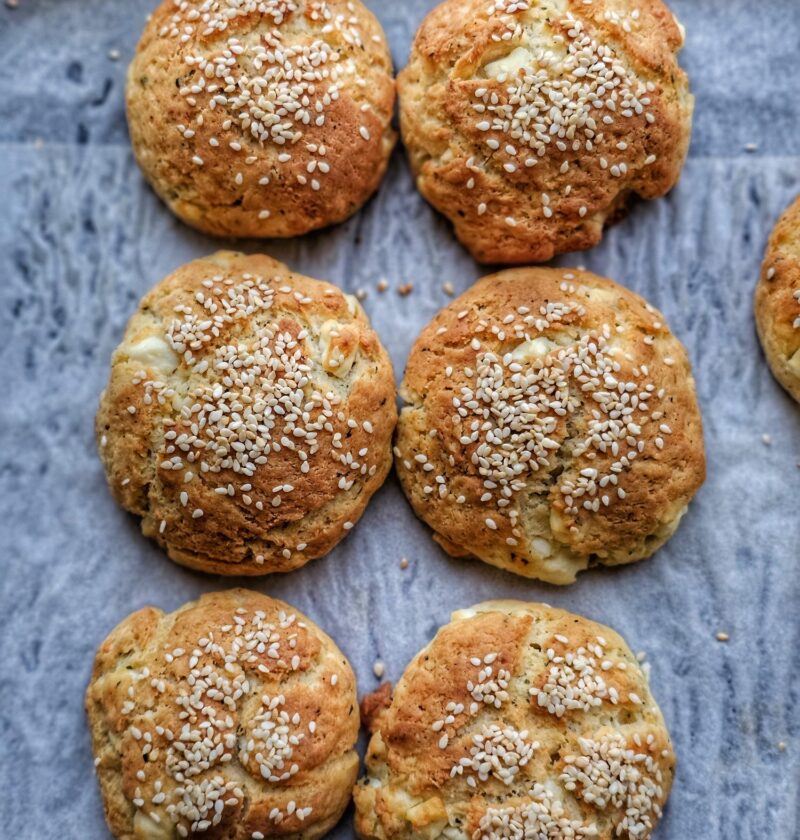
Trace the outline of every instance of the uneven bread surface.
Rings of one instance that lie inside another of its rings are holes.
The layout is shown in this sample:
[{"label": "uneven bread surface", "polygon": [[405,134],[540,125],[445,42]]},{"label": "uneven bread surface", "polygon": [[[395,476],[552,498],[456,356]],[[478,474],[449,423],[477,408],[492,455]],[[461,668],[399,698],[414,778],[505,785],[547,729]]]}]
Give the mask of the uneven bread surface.
[{"label": "uneven bread surface", "polygon": [[254,592],[240,589],[206,595],[170,614],[149,607],[132,614],[112,632],[99,649],[86,696],[97,773],[109,828],[118,840],[171,840],[195,836],[211,840],[258,840],[275,837],[305,840],[320,837],[332,828],[348,804],[359,766],[355,746],[359,725],[355,679],[349,663],[330,638],[309,620],[286,604]]},{"label": "uneven bread surface", "polygon": [[770,238],[755,296],[755,310],[758,333],[769,364],[775,377],[793,398],[800,403],[800,197],[798,197],[779,220]]},{"label": "uneven bread surface", "polygon": [[490,263],[544,262],[559,253],[592,247],[601,239],[604,226],[619,216],[632,192],[649,199],[664,195],[678,180],[689,145],[693,107],[687,79],[676,59],[684,39],[682,28],[662,0],[445,0],[428,15],[416,35],[408,65],[398,77],[403,137],[421,194],[454,224],[456,234],[478,261]]},{"label": "uneven bread surface", "polygon": [[391,438],[396,418],[394,378],[390,361],[357,301],[332,285],[296,274],[270,257],[223,252],[185,265],[157,285],[142,301],[114,355],[109,383],[102,397],[96,423],[99,448],[113,494],[123,507],[142,517],[142,532],[158,541],[177,563],[215,573],[255,575],[294,569],[328,552],[355,524],[391,467]]},{"label": "uneven bread surface", "polygon": [[173,212],[190,225],[215,235],[245,237],[290,237],[344,220],[363,205],[381,181],[396,139],[391,123],[395,93],[391,59],[383,30],[360,0],[163,0],[148,22],[127,76],[127,111],[133,149],[147,179]]},{"label": "uneven bread surface", "polygon": [[663,718],[648,688],[646,676],[624,641],[614,631],[581,617],[540,604],[496,600],[457,613],[412,662],[396,686],[390,706],[375,718],[366,761],[368,774],[355,789],[357,832],[370,840],[575,840],[579,838],[647,840],[656,826],[672,785],[675,759]]},{"label": "uneven bread surface", "polygon": [[404,401],[395,441],[395,464],[402,486],[417,515],[433,528],[436,540],[453,556],[473,556],[521,575],[565,585],[590,564],[625,564],[649,556],[671,536],[705,475],[702,427],[690,365],[685,352],[660,313],[636,295],[612,281],[579,270],[512,269],[484,278],[440,312],[420,335],[410,355],[400,393]]}]

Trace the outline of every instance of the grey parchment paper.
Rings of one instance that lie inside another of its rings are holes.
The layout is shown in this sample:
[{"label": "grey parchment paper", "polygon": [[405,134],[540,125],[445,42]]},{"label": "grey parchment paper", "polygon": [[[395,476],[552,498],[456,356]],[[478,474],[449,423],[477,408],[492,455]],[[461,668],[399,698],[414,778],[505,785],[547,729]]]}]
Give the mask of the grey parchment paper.
[{"label": "grey parchment paper", "polygon": [[[800,787],[800,410],[771,379],[754,333],[751,298],[766,240],[780,212],[800,190],[799,0],[672,0],[689,34],[683,60],[698,100],[693,145],[681,183],[666,200],[640,205],[593,251],[560,259],[616,278],[661,308],[693,358],[704,417],[710,475],[675,537],[652,559],[628,568],[587,572],[569,589],[554,588],[501,573],[478,562],[447,559],[413,515],[392,476],[373,500],[359,526],[328,557],[292,574],[245,582],[296,605],[330,631],[354,664],[362,693],[378,686],[371,667],[381,658],[392,681],[454,609],[496,596],[544,600],[612,625],[652,662],[652,683],[674,737],[680,769],[658,840],[798,840]],[[137,521],[116,507],[107,490],[93,440],[93,414],[108,373],[109,357],[141,295],[180,263],[233,243],[204,238],[176,222],[145,185],[131,157],[123,110],[124,71],[153,0],[19,0],[18,9],[0,8],[3,84],[0,99],[0,511],[0,836],[9,840],[106,839],[82,702],[95,648],[120,619],[148,603],[170,610],[205,592],[243,582],[183,571],[140,535]],[[305,273],[331,280],[347,290],[369,289],[365,307],[391,353],[399,379],[411,344],[420,327],[447,301],[443,281],[463,292],[482,272],[453,239],[448,225],[418,197],[400,149],[378,194],[361,213],[341,227],[294,241],[246,243],[245,250],[265,250]],[[390,38],[396,65],[403,67],[414,30],[433,0],[370,0]],[[353,836],[349,813],[332,836],[338,840]],[[382,276],[394,287],[380,296],[374,287]],[[403,298],[393,289],[409,281],[415,291]]]}]

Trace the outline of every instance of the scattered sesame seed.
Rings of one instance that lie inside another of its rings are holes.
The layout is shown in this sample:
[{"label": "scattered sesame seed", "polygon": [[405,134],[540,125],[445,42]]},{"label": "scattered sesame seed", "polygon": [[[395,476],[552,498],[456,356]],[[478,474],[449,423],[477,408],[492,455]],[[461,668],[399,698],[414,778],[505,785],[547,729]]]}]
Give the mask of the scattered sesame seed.
[{"label": "scattered sesame seed", "polygon": [[[534,167],[539,158],[569,151],[584,151],[595,157],[600,167],[615,178],[625,177],[634,160],[642,160],[634,149],[616,135],[605,138],[602,126],[614,126],[625,120],[643,119],[652,125],[656,117],[646,109],[651,103],[652,85],[643,81],[621,61],[614,45],[599,42],[588,32],[586,23],[567,12],[563,13],[559,22],[563,33],[556,36],[560,42],[560,49],[528,45],[523,66],[513,72],[500,71],[493,80],[475,88],[472,107],[478,119],[474,125],[490,152],[502,151],[507,157],[497,161],[506,173],[513,174],[518,170],[517,157],[522,146],[526,167]],[[522,25],[511,16],[517,11],[530,8],[527,2],[510,3],[497,0],[487,10],[488,17],[499,16],[508,28],[504,35],[492,34],[495,40],[517,40],[522,38]],[[639,16],[606,9],[605,18],[628,33],[637,28]],[[602,153],[611,143],[615,153],[627,153],[632,159],[609,163]],[[563,176],[570,172],[570,160],[564,159],[557,165]],[[545,203],[544,217],[553,218],[555,211]],[[645,166],[655,162],[655,155],[646,155]],[[513,217],[506,217],[506,223],[514,227]]]},{"label": "scattered sesame seed", "polygon": [[[129,736],[137,743],[146,767],[159,760],[158,773],[165,773],[175,784],[165,789],[160,778],[155,779],[150,790],[145,789],[146,777],[144,769],[136,771],[137,786],[130,800],[135,809],[145,809],[148,802],[160,808],[146,813],[154,822],[171,822],[179,837],[197,836],[222,822],[226,808],[236,809],[246,797],[237,778],[227,778],[223,771],[230,762],[255,763],[262,779],[274,785],[282,784],[301,771],[293,759],[295,750],[309,732],[317,730],[315,720],[304,721],[299,711],[290,712],[283,694],[268,695],[247,677],[248,668],[269,675],[274,662],[279,668],[286,665],[285,655],[297,644],[296,617],[281,611],[272,621],[260,610],[249,616],[245,608],[238,608],[230,621],[197,640],[187,661],[188,673],[170,670],[175,711],[181,730],[151,724],[147,710],[153,701],[147,696],[136,698],[136,687],[143,682],[169,697],[168,681],[150,677],[149,668],[125,672],[133,682],[128,689],[129,700],[122,711]],[[262,704],[251,713],[245,739],[238,736],[240,703],[259,698]],[[306,819],[313,809],[293,803],[287,809]],[[164,657],[168,665],[186,652],[177,647]],[[294,653],[291,660],[293,670],[300,668],[300,657]],[[264,838],[264,833],[253,831],[250,838]]]},{"label": "scattered sesame seed", "polygon": [[[262,511],[267,503],[276,510],[296,487],[287,482],[274,487],[266,499],[254,497],[252,478],[261,465],[267,463],[272,452],[282,449],[297,456],[300,475],[311,472],[310,457],[321,451],[321,435],[330,435],[332,457],[350,472],[340,487],[348,491],[359,477],[373,475],[377,468],[366,445],[349,452],[345,442],[352,429],[361,427],[370,435],[374,427],[368,416],[355,420],[342,410],[343,397],[312,382],[302,348],[309,333],[307,327],[294,334],[263,318],[251,339],[241,338],[235,343],[217,340],[227,325],[260,311],[271,312],[276,294],[291,294],[300,305],[313,301],[292,288],[283,276],[268,280],[245,272],[238,277],[220,274],[204,280],[191,305],[179,304],[164,333],[164,340],[189,372],[204,373],[210,369],[216,374],[210,382],[202,381],[188,392],[190,410],[182,407],[173,418],[175,391],[162,382],[146,379],[145,371],[136,371],[132,383],[143,385],[145,404],[163,406],[164,450],[159,464],[163,471],[183,471],[183,488],[177,493],[180,503],[195,520],[205,515],[202,508],[192,505],[191,481],[197,473],[210,479],[229,469],[237,475],[237,483],[214,481],[210,488],[218,497],[241,497],[243,504]],[[285,546],[278,549],[286,559],[291,558],[292,548]],[[257,555],[254,562],[264,564],[264,555]]]},{"label": "scattered sesame seed", "polygon": [[[327,35],[335,30],[349,48],[364,49],[363,39],[356,15],[333,14],[323,0],[312,2],[305,16],[316,24],[300,42],[290,43],[280,27],[299,6],[292,0],[203,0],[199,2],[175,0],[176,10],[158,32],[161,38],[176,38],[181,44],[192,43],[183,60],[192,73],[178,91],[188,106],[197,113],[196,124],[202,126],[207,113],[222,111],[226,117],[220,122],[223,131],[234,135],[224,140],[234,152],[257,150],[245,156],[248,166],[257,163],[265,146],[283,150],[302,141],[309,126],[324,127],[330,107],[348,86],[367,87],[346,51],[332,44]],[[233,31],[233,21],[256,12],[272,21],[273,27],[265,32]],[[306,150],[311,154],[308,172],[330,173],[325,146],[306,142]],[[303,179],[299,182],[317,192],[323,186],[318,178]],[[226,33],[224,39],[215,39],[215,50],[204,48],[206,36]],[[286,150],[277,155],[278,164],[287,164],[293,157]],[[197,137],[198,142],[219,146],[218,137]],[[369,142],[370,133],[366,126],[358,127],[359,136]],[[195,136],[194,130],[183,132],[187,140]],[[193,162],[202,167],[202,158],[195,154]],[[372,103],[363,101],[361,110],[369,110]],[[256,177],[262,186],[265,179]]]},{"label": "scattered sesame seed", "polygon": [[[623,814],[622,819],[615,827],[615,836],[648,837],[654,823],[661,815],[660,801],[663,797],[661,769],[650,752],[653,736],[647,739],[646,753],[629,748],[625,739],[619,732],[610,732],[594,738],[579,737],[581,756],[567,755],[564,760],[564,770],[559,779],[569,793],[580,793],[580,797],[601,811],[610,806]],[[637,744],[642,740],[635,736]]]}]

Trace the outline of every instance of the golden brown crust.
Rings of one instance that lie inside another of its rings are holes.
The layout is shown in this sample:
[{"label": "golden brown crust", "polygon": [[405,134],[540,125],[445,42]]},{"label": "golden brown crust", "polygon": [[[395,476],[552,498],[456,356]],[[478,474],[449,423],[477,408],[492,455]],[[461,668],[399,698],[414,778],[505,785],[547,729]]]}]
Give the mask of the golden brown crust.
[{"label": "golden brown crust", "polygon": [[456,235],[480,262],[519,263],[544,261],[562,252],[589,248],[600,241],[604,226],[620,214],[630,192],[650,199],[664,194],[677,182],[689,145],[693,104],[686,76],[676,61],[684,37],[679,25],[662,0],[549,0],[533,3],[514,0],[445,0],[428,15],[417,33],[407,67],[398,76],[402,133],[421,194],[454,223]]},{"label": "golden brown crust", "polygon": [[392,684],[388,681],[381,684],[379,688],[363,697],[360,706],[361,717],[364,727],[370,734],[374,734],[380,723],[381,718],[391,705],[392,693]]},{"label": "golden brown crust", "polygon": [[776,225],[770,238],[755,296],[755,313],[758,332],[767,360],[775,377],[794,399],[800,402],[800,196],[782,216]]},{"label": "golden brown crust", "polygon": [[96,424],[100,452],[114,496],[122,506],[142,517],[142,532],[158,541],[176,562],[212,573],[256,575],[291,570],[327,553],[353,527],[391,467],[391,437],[396,419],[394,378],[390,360],[357,301],[330,284],[292,273],[286,266],[266,256],[220,253],[182,266],[145,296],[113,358],[109,383],[102,397]]},{"label": "golden brown crust", "polygon": [[[446,837],[450,840],[500,840],[504,838],[581,838],[647,840],[657,822],[671,787],[675,759],[664,722],[641,669],[625,642],[611,629],[547,605],[495,600],[454,614],[452,620],[410,664],[395,689],[393,701],[372,738],[366,755],[367,775],[355,789],[357,833],[368,840],[397,840]],[[604,803],[602,783],[616,780],[614,799]]]},{"label": "golden brown crust", "polygon": [[206,595],[170,614],[149,607],[132,614],[114,629],[99,649],[85,699],[108,827],[118,840],[171,840],[176,837],[202,837],[208,840],[250,840],[259,836],[303,840],[320,837],[335,825],[347,805],[359,764],[354,748],[359,725],[355,678],[349,663],[333,641],[311,621],[285,603],[251,591],[238,589]]},{"label": "golden brown crust", "polygon": [[[381,181],[396,138],[390,124],[395,94],[391,60],[383,29],[359,0],[240,0],[236,3],[163,0],[148,22],[128,74],[127,113],[134,153],[149,182],[176,215],[192,226],[214,235],[244,237],[289,237],[345,220],[363,205]],[[196,18],[199,7],[203,5],[206,17]],[[228,21],[225,12],[239,11]]]},{"label": "golden brown crust", "polygon": [[474,556],[515,573],[559,584],[572,583],[577,572],[595,563],[623,564],[648,556],[669,538],[705,475],[702,427],[689,360],[661,314],[639,297],[610,280],[576,270],[524,268],[485,277],[439,313],[422,332],[410,354],[400,394],[407,404],[401,412],[395,443],[395,464],[404,490],[417,514],[434,529],[437,541],[453,556]]}]

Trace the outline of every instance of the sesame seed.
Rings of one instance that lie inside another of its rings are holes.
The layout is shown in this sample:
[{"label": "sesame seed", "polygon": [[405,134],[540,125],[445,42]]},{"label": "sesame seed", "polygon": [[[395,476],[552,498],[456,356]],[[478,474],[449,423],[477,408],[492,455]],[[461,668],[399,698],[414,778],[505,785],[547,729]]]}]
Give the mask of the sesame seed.
[{"label": "sesame seed", "polygon": [[[623,815],[614,832],[619,836],[642,837],[649,836],[653,823],[661,814],[660,801],[663,797],[661,782],[661,771],[653,756],[649,754],[652,736],[647,738],[647,751],[639,752],[629,748],[623,736],[617,732],[611,732],[592,738],[579,738],[580,756],[568,755],[564,758],[564,769],[559,779],[569,793],[578,793],[582,799],[601,810],[611,806]],[[638,746],[642,739],[637,735],[634,739]]]},{"label": "sesame seed", "polygon": [[[208,112],[222,111],[225,117],[221,122],[223,132],[234,134],[224,140],[233,152],[242,152],[246,143],[248,153],[256,144],[257,151],[246,155],[246,164],[251,165],[259,161],[262,149],[268,145],[280,149],[299,143],[309,126],[324,127],[330,106],[340,98],[341,91],[347,84],[365,88],[364,80],[353,72],[345,50],[332,46],[327,37],[310,37],[292,44],[279,27],[299,7],[291,0],[203,0],[200,9],[197,2],[176,0],[176,10],[158,32],[161,37],[178,39],[182,44],[193,42],[182,60],[197,73],[190,82],[179,88],[179,93],[196,113],[196,124],[201,127]],[[316,21],[320,36],[336,30],[349,48],[363,49],[363,39],[356,16],[331,15],[323,3],[311,5],[310,19]],[[271,20],[273,27],[255,38],[245,31],[234,34],[230,28],[233,20],[255,12]],[[327,174],[331,166],[319,166],[319,158],[325,156],[324,146],[308,143],[308,151],[315,156],[309,163],[318,164],[320,173]],[[203,39],[212,34],[221,36],[218,50],[207,51]],[[277,156],[278,164],[289,163],[291,155],[284,151]],[[312,191],[321,189],[320,180],[312,179],[307,184]],[[218,137],[201,139],[214,147],[220,146]],[[368,141],[369,133],[363,125],[358,131]],[[202,159],[196,155],[192,158],[197,166],[202,166]],[[368,110],[372,103],[364,102],[361,110]],[[195,136],[193,132],[183,134],[188,140]]]},{"label": "sesame seed", "polygon": [[[525,167],[536,166],[537,159],[559,152],[584,150],[595,156],[601,169],[608,169],[611,177],[620,178],[627,174],[629,163],[623,160],[610,165],[599,151],[604,148],[603,134],[598,131],[598,120],[606,126],[644,114],[646,122],[655,122],[655,117],[644,109],[650,102],[650,88],[630,70],[623,68],[612,43],[600,43],[588,33],[585,23],[566,12],[559,22],[566,34],[557,36],[565,51],[563,55],[545,47],[529,48],[532,54],[518,71],[496,75],[494,84],[482,84],[474,90],[473,109],[479,116],[474,128],[486,136],[484,142],[490,151],[497,151],[502,144],[508,156],[515,157],[521,145],[534,153],[525,159]],[[510,3],[498,0],[488,8],[488,16],[499,15],[509,28],[504,35],[492,34],[493,39],[517,39],[520,26],[507,17],[509,10],[529,9],[528,3]],[[637,27],[638,18],[613,11],[608,19],[628,33]],[[634,155],[626,140],[612,140],[615,150]],[[559,172],[565,176],[570,171],[570,161],[565,159],[559,165]],[[516,164],[508,160],[501,165],[510,174],[516,171]],[[647,155],[647,165],[655,161],[654,155]],[[543,215],[552,219],[552,211]]]}]

